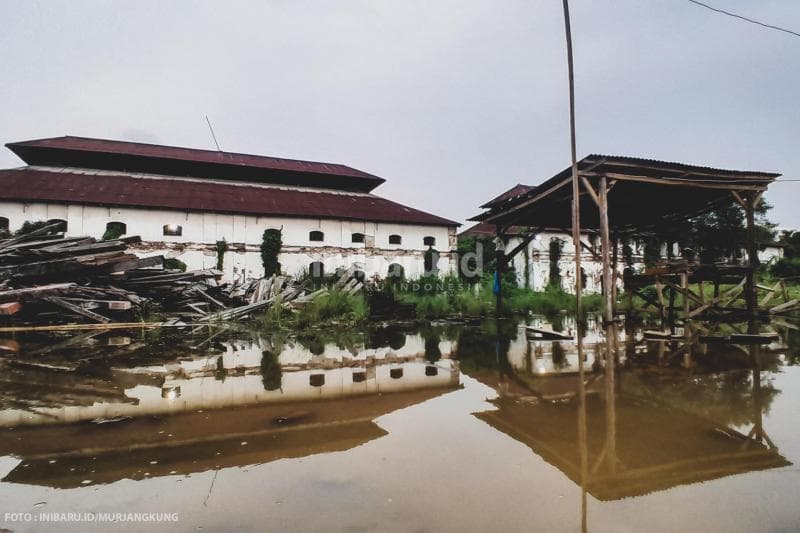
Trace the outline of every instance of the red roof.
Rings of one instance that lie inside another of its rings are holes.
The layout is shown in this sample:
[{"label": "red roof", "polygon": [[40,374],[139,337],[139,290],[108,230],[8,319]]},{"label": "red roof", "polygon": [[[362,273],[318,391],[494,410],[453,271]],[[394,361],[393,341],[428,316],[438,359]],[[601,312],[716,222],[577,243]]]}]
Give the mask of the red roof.
[{"label": "red roof", "polygon": [[344,219],[409,224],[459,226],[456,222],[430,214],[369,194],[322,192],[209,181],[167,178],[149,178],[120,174],[94,174],[74,172],[60,172],[31,168],[0,170],[0,199],[15,201],[34,201],[157,208],[249,214],[259,216],[278,216]]},{"label": "red roof", "polygon": [[89,168],[208,178],[310,186],[368,192],[383,183],[384,179],[344,165],[288,159],[264,156],[112,140],[66,136],[9,143],[5,145],[29,165]]},{"label": "red roof", "polygon": [[520,184],[515,185],[515,186],[489,201],[479,207],[483,208],[487,208],[491,207],[508,199],[518,196],[528,192],[535,187],[531,186]]}]

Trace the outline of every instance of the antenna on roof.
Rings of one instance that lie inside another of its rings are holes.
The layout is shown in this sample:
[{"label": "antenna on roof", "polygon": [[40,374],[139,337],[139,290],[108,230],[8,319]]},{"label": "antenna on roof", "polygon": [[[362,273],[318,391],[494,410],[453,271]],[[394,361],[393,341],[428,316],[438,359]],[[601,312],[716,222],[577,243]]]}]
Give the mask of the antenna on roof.
[{"label": "antenna on roof", "polygon": [[221,152],[222,151],[219,145],[216,137],[211,123],[207,115],[205,117],[213,139],[216,146],[217,150]]}]

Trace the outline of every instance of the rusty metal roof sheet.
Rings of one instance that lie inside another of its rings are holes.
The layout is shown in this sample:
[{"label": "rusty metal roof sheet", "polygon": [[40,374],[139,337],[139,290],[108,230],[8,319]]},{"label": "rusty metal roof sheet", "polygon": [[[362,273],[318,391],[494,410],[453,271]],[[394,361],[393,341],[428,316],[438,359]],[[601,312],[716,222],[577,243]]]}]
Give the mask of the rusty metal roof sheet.
[{"label": "rusty metal roof sheet", "polygon": [[[650,229],[671,220],[683,220],[707,211],[732,200],[730,189],[764,190],[781,174],[770,172],[723,169],[633,157],[592,154],[578,161],[578,171],[591,182],[604,175],[619,182],[609,197],[609,222],[614,229],[629,231]],[[572,168],[568,167],[559,173],[527,191],[504,199],[493,199],[486,211],[470,219],[504,225],[508,223],[537,227],[560,227],[567,228],[571,226],[571,189],[569,185]],[[593,201],[581,201],[581,227],[595,229],[599,227],[599,217]]]},{"label": "rusty metal roof sheet", "polygon": [[269,186],[239,184],[202,180],[177,179],[166,177],[141,177],[121,174],[54,171],[38,168],[25,167],[16,169],[0,170],[0,200],[58,202],[110,206],[122,206],[220,212],[261,216],[277,216],[359,220],[408,224],[459,226],[456,222],[405,206],[371,194],[305,190]]},{"label": "rusty metal roof sheet", "polygon": [[535,187],[522,184],[518,184],[479,207],[484,208],[489,208],[504,201],[526,193]]},{"label": "rusty metal roof sheet", "polygon": [[71,136],[59,137],[8,143],[7,147],[29,165],[77,167],[195,177],[309,186],[368,192],[385,182],[383,178],[343,165],[246,154]]}]

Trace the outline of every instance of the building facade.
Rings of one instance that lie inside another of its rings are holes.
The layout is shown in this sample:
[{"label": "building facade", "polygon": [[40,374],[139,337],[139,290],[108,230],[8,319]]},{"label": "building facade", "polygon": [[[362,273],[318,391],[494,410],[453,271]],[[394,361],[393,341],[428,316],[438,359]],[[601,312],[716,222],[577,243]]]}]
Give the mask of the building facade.
[{"label": "building facade", "polygon": [[[282,245],[279,257],[282,273],[299,277],[308,271],[325,274],[354,266],[368,277],[384,278],[391,272],[409,278],[421,276],[427,267],[443,273],[455,271],[456,223],[376,196],[371,191],[386,180],[342,165],[96,139],[65,137],[7,144],[28,166],[0,171],[0,229],[14,231],[27,221],[65,221],[67,236],[139,235],[143,241],[131,247],[140,256],[163,255],[181,260],[189,269],[214,268],[222,248],[224,277],[244,279],[263,276],[260,248],[265,229],[281,230]],[[429,250],[437,251],[435,264],[431,264]]]}]

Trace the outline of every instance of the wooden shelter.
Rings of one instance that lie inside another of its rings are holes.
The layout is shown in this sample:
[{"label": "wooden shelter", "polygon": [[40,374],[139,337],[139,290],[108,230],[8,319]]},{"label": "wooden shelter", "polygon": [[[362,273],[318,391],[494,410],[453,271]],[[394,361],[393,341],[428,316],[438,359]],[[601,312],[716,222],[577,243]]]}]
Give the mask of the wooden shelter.
[{"label": "wooden shelter", "polygon": [[[732,197],[745,210],[748,230],[748,264],[746,270],[745,296],[749,313],[754,314],[757,305],[753,273],[757,260],[754,211],[766,189],[781,174],[766,172],[729,170],[646,159],[604,155],[589,155],[578,162],[580,229],[597,229],[601,237],[604,287],[613,287],[611,242],[613,234],[644,232],[663,226],[671,221],[684,220],[705,213],[730,202]],[[519,194],[494,200],[486,205],[486,212],[470,219],[497,225],[499,237],[503,237],[506,227],[525,226],[532,228],[530,239],[538,228],[551,227],[568,228],[572,226],[572,168],[568,167],[538,186],[529,189],[519,188]],[[613,319],[613,291],[606,290],[606,320]],[[518,247],[498,258],[501,268],[522,248]],[[683,289],[688,291],[688,279],[684,279]]]}]

